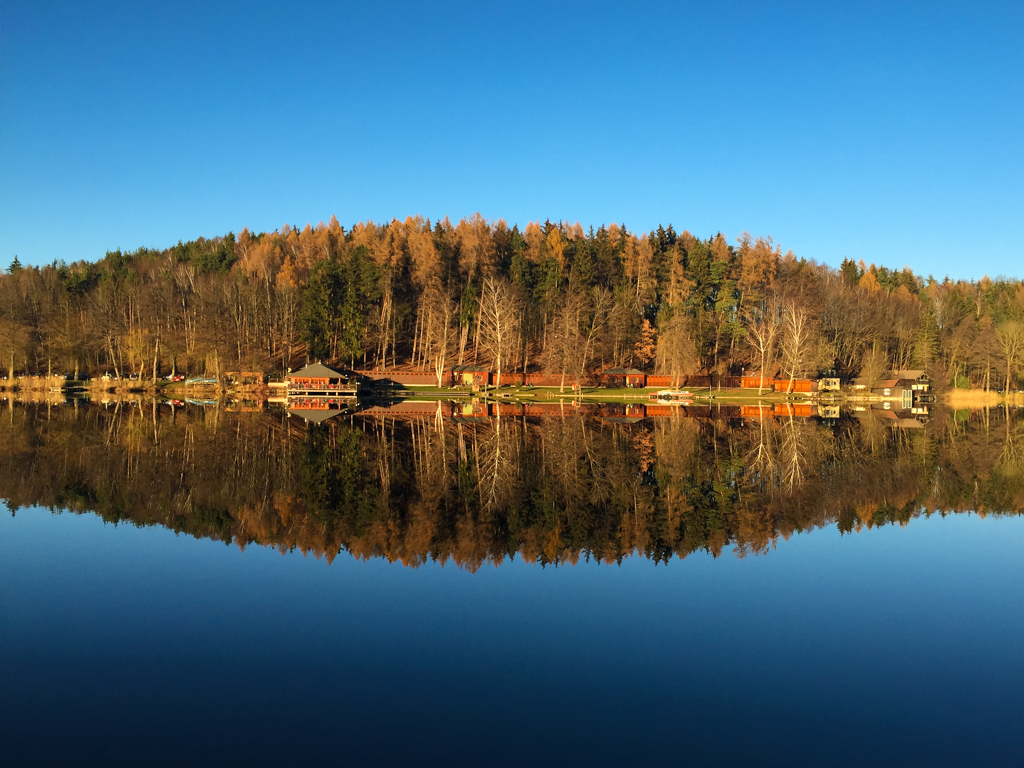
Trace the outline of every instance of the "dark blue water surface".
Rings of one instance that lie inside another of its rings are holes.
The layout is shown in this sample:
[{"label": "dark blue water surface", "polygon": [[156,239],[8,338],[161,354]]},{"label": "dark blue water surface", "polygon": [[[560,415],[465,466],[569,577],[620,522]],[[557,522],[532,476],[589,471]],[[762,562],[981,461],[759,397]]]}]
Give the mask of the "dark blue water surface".
[{"label": "dark blue water surface", "polygon": [[638,555],[616,565],[586,563],[544,568],[517,560],[471,572],[430,563],[417,568],[341,555],[331,564],[309,557],[176,535],[167,529],[107,525],[96,517],[27,509],[0,518],[0,738],[5,765],[152,765],[410,763],[446,764],[1007,765],[1024,765],[1024,518],[936,516],[841,536],[835,527],[790,537],[765,556],[694,555],[657,566]]}]

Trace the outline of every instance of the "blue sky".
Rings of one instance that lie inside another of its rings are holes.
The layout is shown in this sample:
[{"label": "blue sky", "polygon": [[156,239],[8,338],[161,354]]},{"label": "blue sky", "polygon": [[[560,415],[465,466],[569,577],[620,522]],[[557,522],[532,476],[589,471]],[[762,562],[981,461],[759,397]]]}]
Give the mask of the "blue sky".
[{"label": "blue sky", "polygon": [[52,3],[4,2],[0,34],[0,264],[99,258],[108,248],[164,247],[183,239],[337,218],[344,224],[412,215],[459,218],[474,213],[519,223],[552,218],[597,225],[615,220],[638,232],[670,223],[700,235],[767,234],[798,255],[836,265],[844,257],[962,278],[1003,275],[1024,277],[1024,44],[1024,4],[626,3],[492,3],[112,2]]}]

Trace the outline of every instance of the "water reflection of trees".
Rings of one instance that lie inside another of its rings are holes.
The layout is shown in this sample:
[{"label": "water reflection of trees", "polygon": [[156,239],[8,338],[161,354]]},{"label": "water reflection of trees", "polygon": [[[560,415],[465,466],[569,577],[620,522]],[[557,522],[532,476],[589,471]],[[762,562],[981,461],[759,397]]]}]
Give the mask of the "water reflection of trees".
[{"label": "water reflection of trees", "polygon": [[899,430],[873,419],[844,419],[829,425],[807,419],[668,418],[635,422],[597,419],[573,412],[551,417],[470,418],[355,416],[309,426],[278,413],[243,414],[195,408],[173,410],[151,404],[71,407],[21,406],[7,410],[0,422],[0,482],[10,507],[37,505],[98,514],[108,521],[163,526],[178,532],[244,546],[255,544],[331,558],[344,551],[358,557],[383,557],[415,566],[433,558],[471,569],[512,556],[539,563],[573,563],[584,557],[613,563],[636,552],[660,562],[701,550],[717,554],[731,544],[739,555],[768,552],[781,537],[830,524],[847,533],[938,512],[1019,513],[1024,507],[1024,420],[993,412],[935,418],[923,429]]}]

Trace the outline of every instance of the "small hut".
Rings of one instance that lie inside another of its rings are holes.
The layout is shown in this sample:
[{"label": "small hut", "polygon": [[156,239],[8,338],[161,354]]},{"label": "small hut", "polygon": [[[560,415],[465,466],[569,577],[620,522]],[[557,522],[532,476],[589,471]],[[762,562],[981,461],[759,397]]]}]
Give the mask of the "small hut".
[{"label": "small hut", "polygon": [[603,386],[609,388],[644,388],[646,385],[646,374],[634,368],[613,368],[605,371],[601,374],[601,381]]},{"label": "small hut", "polygon": [[474,364],[455,365],[451,370],[453,383],[457,386],[468,386],[472,387],[487,386],[491,384],[491,371],[485,366]]}]

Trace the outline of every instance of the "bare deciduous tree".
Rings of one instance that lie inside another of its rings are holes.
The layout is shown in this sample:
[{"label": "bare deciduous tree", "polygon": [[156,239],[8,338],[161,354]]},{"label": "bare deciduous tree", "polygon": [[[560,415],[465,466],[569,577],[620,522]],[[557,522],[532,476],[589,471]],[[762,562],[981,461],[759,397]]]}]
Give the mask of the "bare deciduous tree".
[{"label": "bare deciduous tree", "polygon": [[457,334],[457,307],[451,295],[437,283],[430,283],[421,302],[421,309],[425,316],[424,346],[426,355],[435,373],[439,388],[443,383],[443,375],[449,362]]},{"label": "bare deciduous tree", "polygon": [[1006,386],[1008,391],[1014,376],[1018,371],[1024,358],[1024,322],[1016,320],[1011,320],[996,327],[996,333],[1004,358],[1006,369]]},{"label": "bare deciduous tree", "polygon": [[789,377],[787,392],[791,392],[796,378],[804,376],[813,364],[816,350],[811,319],[806,311],[791,301],[785,305],[782,333],[782,360],[783,368]]},{"label": "bare deciduous tree", "polygon": [[760,305],[751,310],[747,318],[748,342],[753,349],[756,359],[759,364],[760,377],[758,391],[760,395],[763,389],[762,385],[770,367],[773,365],[778,343],[778,339],[782,329],[779,317],[781,307],[777,297],[771,295]]},{"label": "bare deciduous tree", "polygon": [[485,279],[480,300],[480,324],[479,331],[481,344],[489,354],[495,367],[496,385],[501,386],[503,373],[514,363],[513,358],[519,348],[519,337],[522,315],[520,303],[507,280],[489,277]]}]

